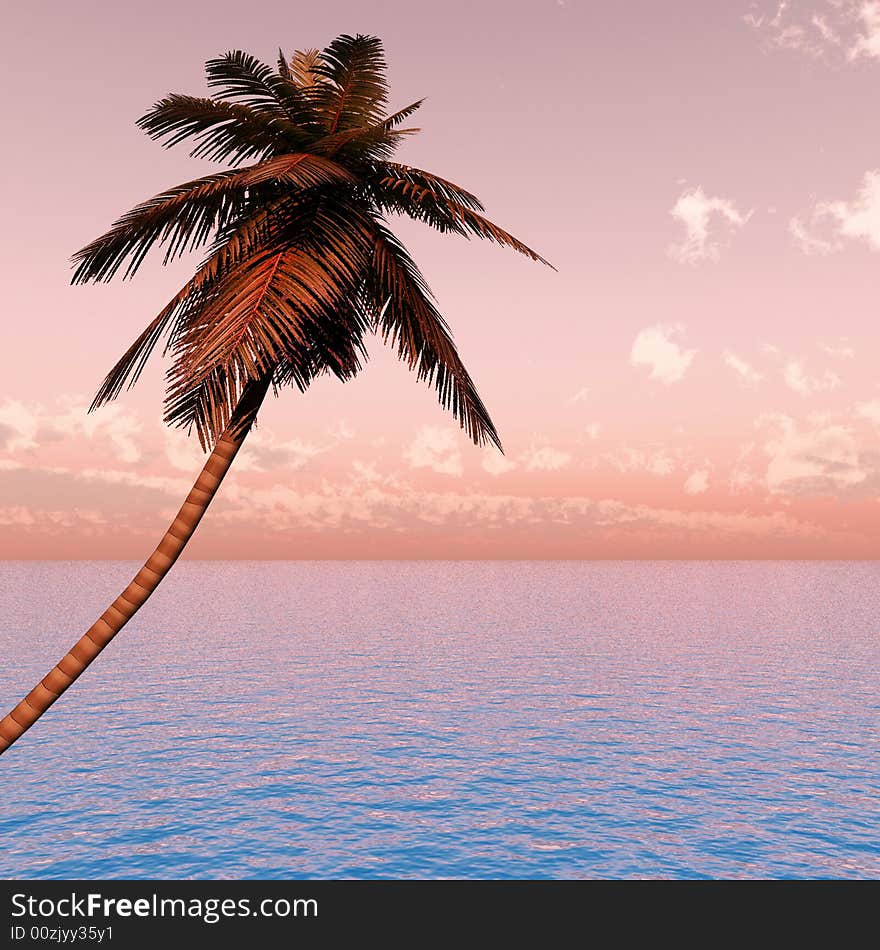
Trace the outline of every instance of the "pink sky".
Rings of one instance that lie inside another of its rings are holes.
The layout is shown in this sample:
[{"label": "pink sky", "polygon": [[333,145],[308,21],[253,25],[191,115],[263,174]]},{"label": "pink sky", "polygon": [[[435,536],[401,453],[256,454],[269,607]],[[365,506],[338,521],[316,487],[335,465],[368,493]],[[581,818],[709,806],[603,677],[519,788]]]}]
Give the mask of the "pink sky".
[{"label": "pink sky", "polygon": [[1,235],[5,322],[0,368],[0,557],[142,557],[159,536],[198,472],[198,452],[183,434],[161,427],[161,362],[114,405],[88,417],[84,409],[108,368],[178,286],[192,263],[145,266],[132,283],[70,288],[68,257],[135,202],[213,168],[179,148],[165,151],[134,128],[134,120],[169,90],[204,95],[202,63],[229,48],[242,48],[272,62],[277,50],[326,45],[338,32],[374,32],[386,43],[394,106],[428,96],[418,120],[424,130],[400,155],[476,191],[492,216],[555,263],[558,274],[493,246],[433,234],[408,221],[397,226],[428,278],[505,442],[506,458],[473,447],[428,391],[377,342],[365,372],[351,384],[323,380],[303,397],[289,391],[264,409],[260,425],[189,549],[201,557],[610,557],[874,557],[880,520],[880,381],[876,368],[880,210],[880,133],[875,94],[880,74],[880,3],[821,0],[801,3],[699,2],[600,4],[574,2],[323,3],[85,2],[17,5],[6,14],[4,190],[6,227]]}]

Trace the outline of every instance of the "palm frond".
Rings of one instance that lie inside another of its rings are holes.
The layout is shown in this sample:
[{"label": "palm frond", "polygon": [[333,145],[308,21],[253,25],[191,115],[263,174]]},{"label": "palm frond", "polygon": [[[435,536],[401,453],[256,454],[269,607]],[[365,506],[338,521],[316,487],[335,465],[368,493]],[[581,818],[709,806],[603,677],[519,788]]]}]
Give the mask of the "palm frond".
[{"label": "palm frond", "polygon": [[171,344],[176,360],[169,374],[166,422],[196,429],[203,442],[217,437],[244,382],[291,368],[301,389],[318,373],[328,370],[345,379],[358,370],[359,343],[369,324],[350,304],[364,278],[371,247],[366,223],[360,227],[351,211],[320,207],[315,213],[300,245],[271,247],[251,255],[227,271],[213,294],[187,317],[186,324]]},{"label": "palm frond", "polygon": [[315,99],[323,116],[327,130],[331,133],[366,124],[373,125],[382,120],[387,99],[386,66],[382,44],[378,38],[359,34],[355,36],[342,34],[322,51],[313,71],[328,81],[315,87]]},{"label": "palm frond", "polygon": [[321,58],[321,52],[315,49],[307,49],[302,51],[296,51],[291,59],[288,67],[291,77],[298,87],[305,90],[311,89],[324,81],[324,77],[319,73],[318,68]]},{"label": "palm frond", "polygon": [[217,245],[195,273],[139,336],[106,376],[90,407],[90,412],[115,399],[126,385],[130,388],[137,382],[152,352],[162,337],[168,335],[169,343],[175,339],[186,322],[187,314],[198,310],[226,273],[235,265],[267,244],[277,232],[272,220],[278,218],[289,228],[290,215],[283,212],[289,199],[284,197],[261,208],[229,233],[219,237]]},{"label": "palm frond", "polygon": [[378,165],[369,185],[374,200],[382,211],[407,215],[428,224],[443,233],[452,232],[467,236],[473,235],[511,248],[535,261],[554,267],[547,260],[508,232],[478,213],[483,207],[476,197],[453,183],[416,168],[385,162]]},{"label": "palm frond", "polygon": [[293,79],[289,69],[285,66],[284,72],[276,72],[252,55],[235,49],[209,61],[205,65],[208,85],[214,90],[213,95],[216,100],[235,100],[240,104],[275,121],[283,131],[289,122],[293,122],[296,127],[304,129],[316,124],[317,118],[307,98]]},{"label": "palm frond", "polygon": [[130,260],[123,276],[128,278],[136,272],[149,250],[155,245],[167,244],[166,263],[181,254],[205,244],[215,230],[222,229],[265,200],[277,197],[279,184],[289,190],[302,191],[328,184],[353,183],[355,179],[351,172],[326,157],[304,153],[278,156],[242,169],[212,175],[192,181],[160,194],[137,206],[117,220],[108,232],[88,244],[73,256],[76,267],[72,280],[76,283],[110,280],[125,261]]},{"label": "palm frond", "polygon": [[278,50],[277,68],[278,74],[283,78],[290,81],[293,81],[293,75],[288,60],[280,46]]},{"label": "palm frond", "polygon": [[312,150],[317,153],[333,156],[341,152],[355,152],[358,157],[367,157],[374,160],[388,159],[402,138],[420,131],[416,128],[399,129],[397,126],[420,107],[425,100],[419,100],[404,108],[376,124],[359,126],[353,128],[324,135],[313,143]]},{"label": "palm frond", "polygon": [[281,117],[270,117],[246,106],[209,98],[194,97],[174,93],[160,100],[137,122],[138,127],[166,147],[172,147],[188,138],[195,138],[196,144],[189,153],[194,157],[237,164],[248,159],[293,151],[308,144],[309,136],[292,122]]},{"label": "palm frond", "polygon": [[499,436],[469,374],[461,360],[445,322],[435,306],[423,277],[404,247],[390,231],[377,222],[374,233],[374,253],[366,290],[372,302],[375,324],[383,339],[397,349],[398,354],[420,378],[435,386],[441,405],[450,411],[477,446],[489,442],[501,449]]}]

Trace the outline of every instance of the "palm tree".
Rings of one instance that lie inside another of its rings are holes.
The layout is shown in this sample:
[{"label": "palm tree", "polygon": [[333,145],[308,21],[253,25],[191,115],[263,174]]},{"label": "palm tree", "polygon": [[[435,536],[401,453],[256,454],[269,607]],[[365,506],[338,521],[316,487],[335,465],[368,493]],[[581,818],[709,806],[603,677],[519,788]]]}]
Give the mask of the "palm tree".
[{"label": "palm tree", "polygon": [[290,61],[281,53],[275,70],[242,51],[232,51],[205,64],[212,98],[172,94],[161,100],[137,123],[148,135],[170,146],[192,137],[192,156],[227,162],[232,168],[177,186],[135,207],[74,256],[73,283],[110,280],[123,266],[125,278],[134,275],[150,248],[163,244],[166,263],[191,250],[208,246],[207,255],[193,276],[138,337],[107,376],[91,407],[95,410],[135,383],[152,351],[163,336],[173,360],[166,376],[165,422],[195,431],[209,458],[163,540],[125,590],[62,659],[0,723],[0,753],[24,733],[82,673],[154,591],[190,539],[245,438],[268,391],[294,385],[303,392],[316,377],[329,372],[344,380],[354,377],[366,359],[365,338],[371,330],[392,346],[418,377],[434,385],[440,400],[477,445],[501,442],[418,268],[385,221],[390,214],[408,215],[440,231],[489,239],[545,263],[539,255],[482,216],[483,206],[473,194],[426,171],[391,161],[397,145],[416,129],[400,127],[422,101],[388,115],[383,48],[377,37],[341,35],[322,51],[297,52]]}]

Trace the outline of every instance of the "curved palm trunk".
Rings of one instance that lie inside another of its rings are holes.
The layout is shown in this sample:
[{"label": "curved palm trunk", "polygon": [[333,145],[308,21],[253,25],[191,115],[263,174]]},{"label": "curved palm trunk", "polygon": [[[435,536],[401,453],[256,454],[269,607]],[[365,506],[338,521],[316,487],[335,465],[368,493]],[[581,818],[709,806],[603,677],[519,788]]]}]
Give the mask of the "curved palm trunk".
[{"label": "curved palm trunk", "polygon": [[187,498],[159,545],[129,585],[65,656],[0,723],[0,755],[34,723],[82,673],[150,596],[168,572],[193,534],[250,429],[270,384],[267,380],[247,384],[228,425],[219,439]]}]

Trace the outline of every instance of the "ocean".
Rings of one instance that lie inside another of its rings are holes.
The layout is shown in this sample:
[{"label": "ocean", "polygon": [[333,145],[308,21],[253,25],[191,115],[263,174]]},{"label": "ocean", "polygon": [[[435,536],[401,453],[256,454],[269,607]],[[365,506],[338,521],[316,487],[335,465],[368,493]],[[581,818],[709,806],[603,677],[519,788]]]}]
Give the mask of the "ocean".
[{"label": "ocean", "polygon": [[[880,875],[880,562],[213,562],[184,560],[87,673],[0,761],[0,878],[695,878],[874,877]],[[140,566],[133,562],[0,562],[0,702],[4,712],[35,684],[104,609]]]}]

